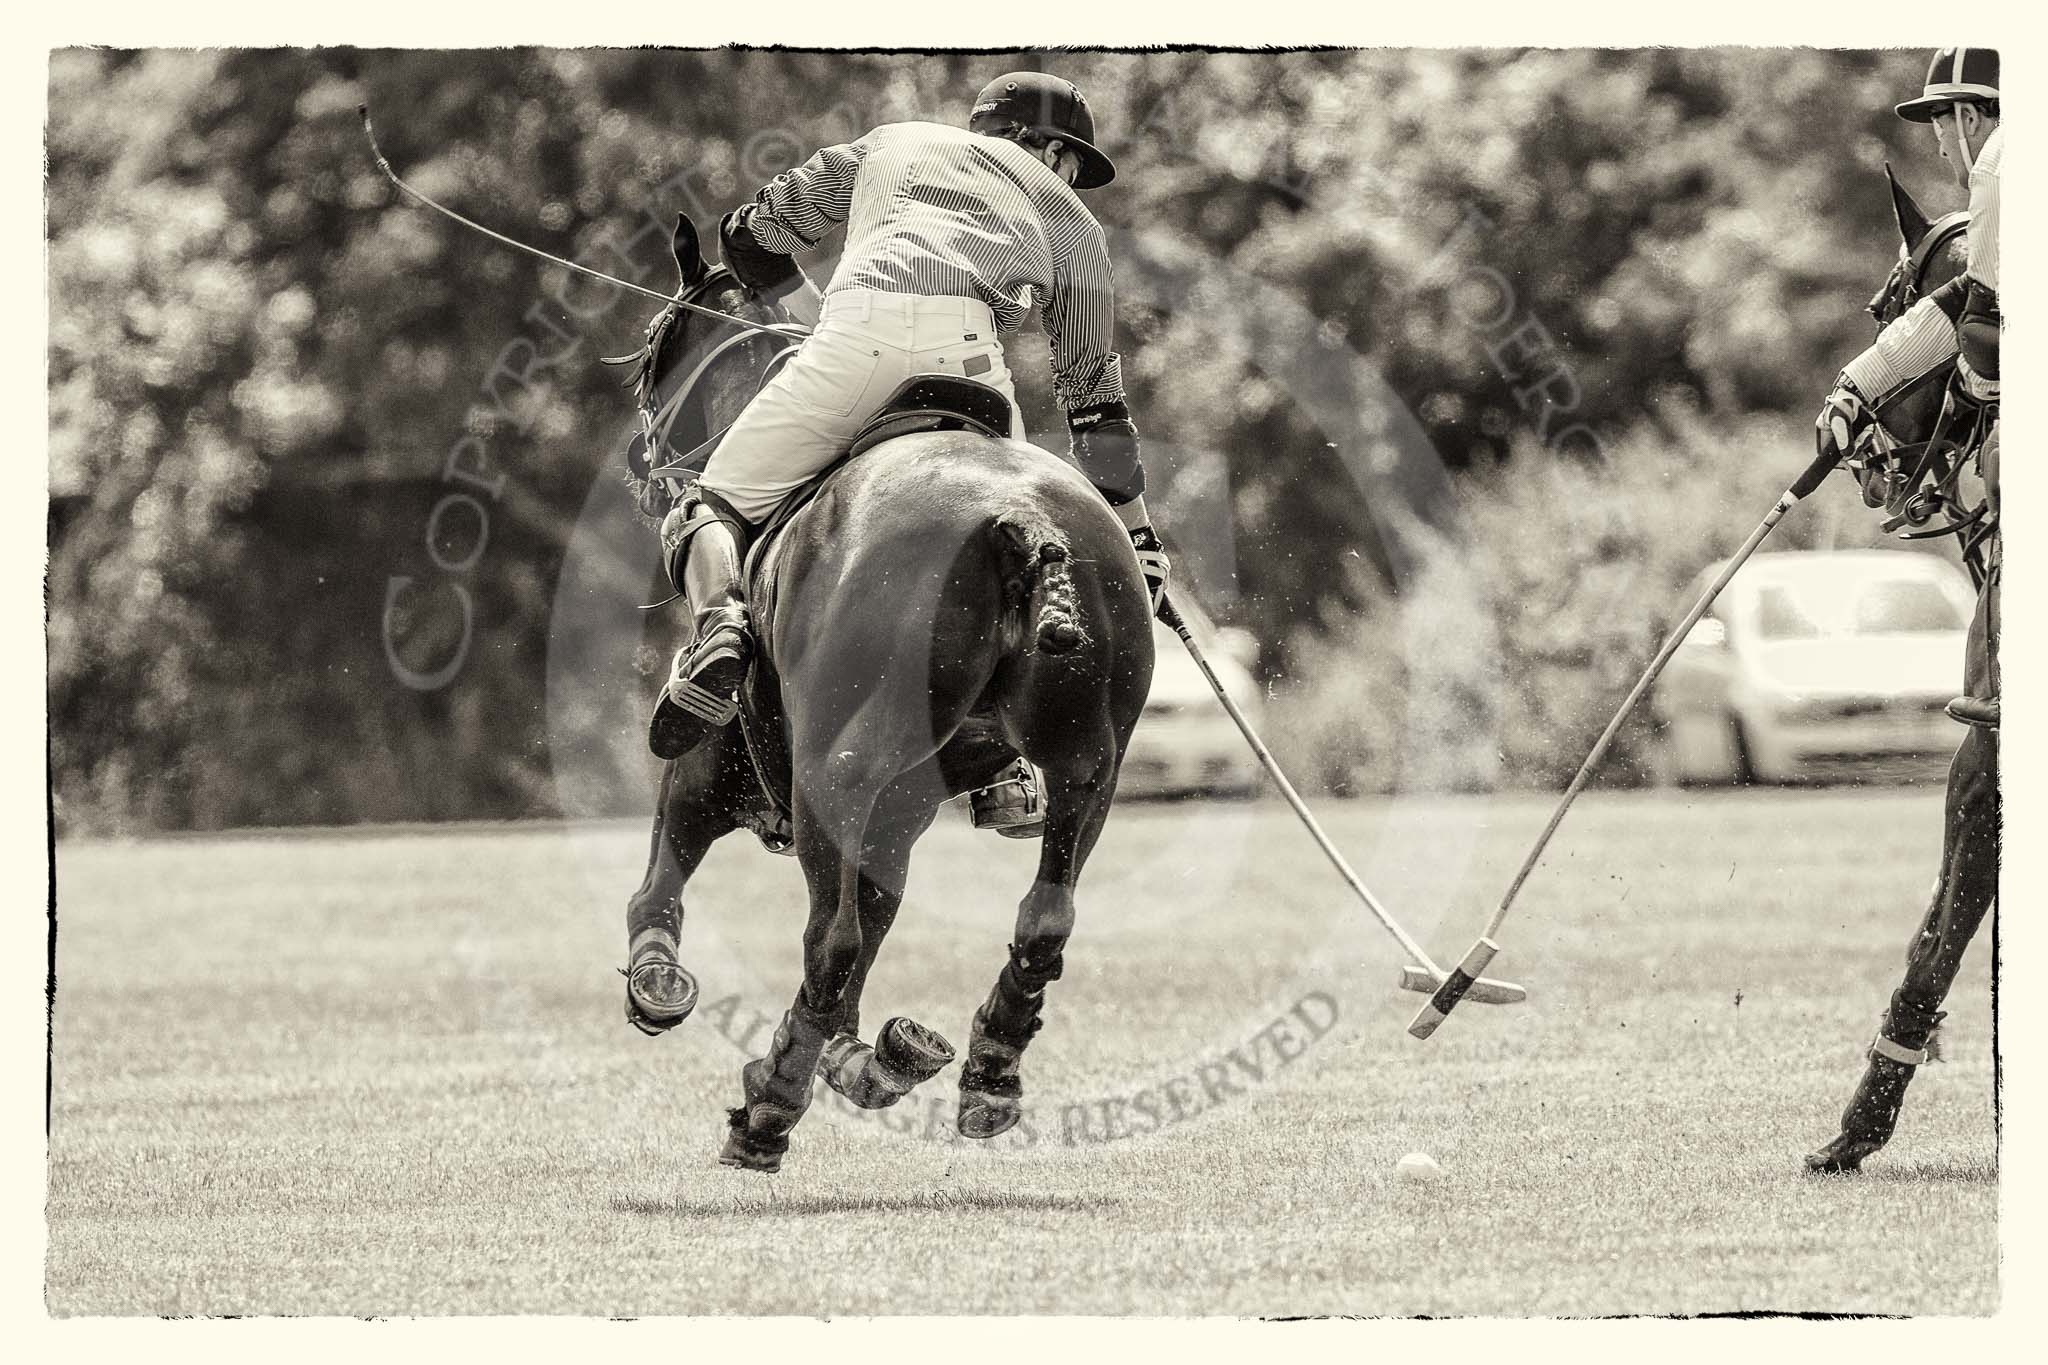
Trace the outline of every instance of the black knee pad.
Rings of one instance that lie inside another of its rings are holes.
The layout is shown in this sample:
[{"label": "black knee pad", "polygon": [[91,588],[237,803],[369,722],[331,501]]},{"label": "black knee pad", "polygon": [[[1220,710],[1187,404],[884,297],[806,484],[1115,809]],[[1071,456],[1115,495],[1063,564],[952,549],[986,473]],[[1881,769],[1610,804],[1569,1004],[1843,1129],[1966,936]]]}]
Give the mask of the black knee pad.
[{"label": "black knee pad", "polygon": [[674,588],[681,592],[689,542],[697,533],[713,522],[725,525],[733,536],[738,557],[743,561],[755,533],[753,524],[742,516],[720,495],[693,482],[684,491],[682,496],[663,522],[661,536],[664,567]]}]

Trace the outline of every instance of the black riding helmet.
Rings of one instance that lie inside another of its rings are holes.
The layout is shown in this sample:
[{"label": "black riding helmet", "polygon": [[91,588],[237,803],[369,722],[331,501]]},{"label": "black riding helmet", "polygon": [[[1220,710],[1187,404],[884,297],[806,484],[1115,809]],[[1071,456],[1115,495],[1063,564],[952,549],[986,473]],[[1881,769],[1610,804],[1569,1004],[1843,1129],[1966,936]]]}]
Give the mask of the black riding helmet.
[{"label": "black riding helmet", "polygon": [[1895,113],[1901,118],[1920,123],[1931,123],[1936,110],[1961,102],[1996,103],[1999,99],[1999,54],[1994,48],[1951,47],[1938,50],[1933,54],[1921,97],[1895,105]]},{"label": "black riding helmet", "polygon": [[1047,137],[1057,138],[1080,157],[1081,166],[1073,188],[1090,190],[1112,182],[1116,170],[1110,159],[1093,145],[1096,136],[1092,113],[1080,91],[1070,82],[1043,73],[1023,71],[1002,75],[984,87],[975,100],[967,127],[980,133],[995,125],[1016,124]]}]

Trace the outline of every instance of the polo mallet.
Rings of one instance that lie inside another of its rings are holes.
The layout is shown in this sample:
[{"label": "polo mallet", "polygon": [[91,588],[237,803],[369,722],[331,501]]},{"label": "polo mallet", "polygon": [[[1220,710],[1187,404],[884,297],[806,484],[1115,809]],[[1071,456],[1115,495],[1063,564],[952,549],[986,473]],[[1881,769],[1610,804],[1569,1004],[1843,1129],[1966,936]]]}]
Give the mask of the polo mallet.
[{"label": "polo mallet", "polygon": [[760,323],[682,300],[679,296],[660,292],[529,245],[472,220],[412,187],[398,176],[379,147],[366,103],[358,105],[358,113],[373,157],[381,173],[404,194],[457,223],[502,244],[549,262],[660,302],[744,329],[784,336],[802,336],[809,330],[796,324]]},{"label": "polo mallet", "polygon": [[1428,1039],[1467,993],[1475,992],[1482,972],[1500,949],[1495,938],[1516,898],[1577,795],[1583,789],[1624,722],[1688,634],[1741,567],[1794,504],[1812,492],[1835,466],[1835,457],[1824,454],[1791,485],[1672,632],[1587,755],[1513,879],[1481,936],[1408,1025],[1408,1033],[1419,1039]]},{"label": "polo mallet", "polygon": [[[1371,914],[1421,967],[1404,966],[1399,983],[1403,989],[1425,993],[1442,989],[1448,982],[1444,973],[1377,900],[1333,844],[1228,693],[1201,650],[1186,623],[1169,599],[1162,598],[1158,610],[1159,618],[1175,631],[1226,711],[1248,743],[1252,751],[1343,879]],[[1513,1004],[1525,1000],[1528,992],[1519,985],[1497,979],[1467,979],[1458,994],[1487,1004]]]}]

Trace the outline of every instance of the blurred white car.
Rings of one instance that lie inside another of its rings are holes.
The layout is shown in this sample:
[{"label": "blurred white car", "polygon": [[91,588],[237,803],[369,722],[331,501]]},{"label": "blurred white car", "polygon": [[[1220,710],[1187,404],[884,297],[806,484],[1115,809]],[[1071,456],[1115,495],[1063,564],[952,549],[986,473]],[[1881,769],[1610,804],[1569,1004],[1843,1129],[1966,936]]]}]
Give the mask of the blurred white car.
[{"label": "blurred white car", "polygon": [[[1961,567],[1929,554],[1879,551],[1834,552],[1798,551],[1757,555],[1741,569],[1674,655],[1652,691],[1650,705],[1663,730],[1660,775],[1675,782],[1785,781],[1855,775],[1938,776],[1962,739],[1962,728],[1944,715],[1944,705],[1962,690],[1964,642],[1976,593]],[[1705,568],[1682,600],[1696,600],[1723,566]]]},{"label": "blurred white car", "polygon": [[[1249,795],[1258,790],[1264,772],[1177,635],[1169,627],[1154,621],[1156,663],[1148,699],[1127,751],[1118,785],[1118,796]],[[1248,631],[1218,627],[1187,597],[1175,596],[1174,603],[1230,696],[1256,730],[1262,725],[1263,691],[1248,671],[1256,659],[1257,643]]]}]

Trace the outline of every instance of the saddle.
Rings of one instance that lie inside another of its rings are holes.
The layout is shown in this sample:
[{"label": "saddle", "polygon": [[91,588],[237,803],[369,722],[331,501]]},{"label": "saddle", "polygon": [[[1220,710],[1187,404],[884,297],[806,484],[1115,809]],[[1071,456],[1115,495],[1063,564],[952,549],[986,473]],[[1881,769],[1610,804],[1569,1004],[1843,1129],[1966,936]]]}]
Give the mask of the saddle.
[{"label": "saddle", "polygon": [[775,507],[753,532],[743,565],[743,581],[751,583],[768,545],[846,464],[877,446],[904,435],[927,431],[962,430],[986,436],[1007,436],[1010,429],[1010,401],[1000,390],[977,381],[940,373],[914,375],[902,383],[854,436],[845,453]]}]

